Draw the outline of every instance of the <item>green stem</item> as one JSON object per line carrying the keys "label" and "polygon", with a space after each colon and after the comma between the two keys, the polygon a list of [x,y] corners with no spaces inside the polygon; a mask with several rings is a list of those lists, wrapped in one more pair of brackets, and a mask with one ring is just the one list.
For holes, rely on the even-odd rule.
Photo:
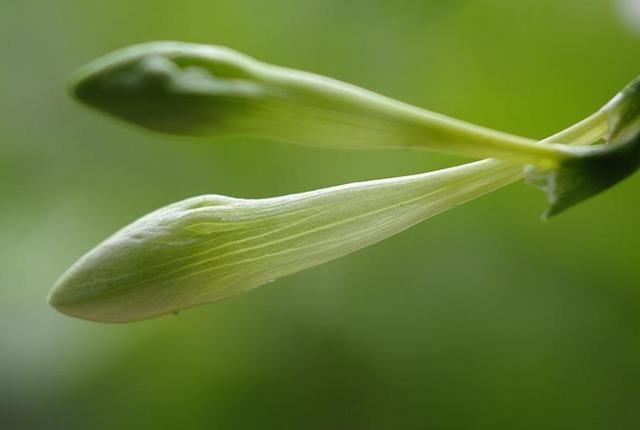
{"label": "green stem", "polygon": [[[276,115],[265,115],[266,122],[256,133],[277,139],[317,146],[326,146],[368,148],[414,147],[474,157],[492,157],[506,159],[525,164],[533,164],[543,167],[553,167],[574,155],[575,150],[550,143],[542,145],[533,140],[489,129],[406,104],[354,86],[320,76],[283,68],[260,64],[260,81],[266,88],[287,89],[283,91],[273,90],[272,102],[268,107],[277,111]],[[210,127],[211,134],[216,131]]]}

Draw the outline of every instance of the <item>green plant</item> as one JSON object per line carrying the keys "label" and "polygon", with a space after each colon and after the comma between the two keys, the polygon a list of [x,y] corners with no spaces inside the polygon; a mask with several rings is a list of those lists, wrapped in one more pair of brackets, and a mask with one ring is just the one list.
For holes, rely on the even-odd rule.
{"label": "green plant", "polygon": [[[362,89],[313,74],[268,65],[225,48],[162,41],[128,48],[99,59],[80,70],[72,80],[71,91],[81,102],[127,121],[160,132],[196,136],[253,135],[312,145],[345,148],[417,147],[477,157],[497,157],[505,160],[485,160],[424,174],[357,183],[268,199],[251,200],[212,195],[184,200],[151,213],[118,232],[77,261],[54,286],[49,303],[66,314],[97,321],[120,322],[148,318],[235,295],[269,281],[339,257],[397,233],[425,219],[524,177],[547,192],[551,205],[546,215],[553,215],[609,187],[633,173],[640,163],[640,137],[638,131],[638,81],[634,81],[600,110],[575,125],[541,142],[490,130],[398,102]],[[592,145],[605,138],[606,144]]]}

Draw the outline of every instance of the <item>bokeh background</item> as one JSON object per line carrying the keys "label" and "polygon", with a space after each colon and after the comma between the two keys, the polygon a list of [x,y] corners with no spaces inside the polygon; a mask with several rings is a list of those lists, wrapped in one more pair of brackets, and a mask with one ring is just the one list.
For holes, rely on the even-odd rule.
{"label": "bokeh background", "polygon": [[121,226],[162,205],[199,194],[217,193],[241,197],[268,197],[354,181],[415,173],[460,163],[466,159],[410,151],[338,152],[258,140],[201,142],[153,136],[102,117],[74,104],[65,94],[65,79],[77,66],[114,49],[143,41],[172,39],[226,45],[267,61],[336,77],[427,108],[506,131],[541,138],[591,113],[640,72],[640,2],[633,0],[138,0],[2,0],[0,7],[0,420],[1,429],[323,429],[640,429],[640,176],[547,223],[538,221],[545,204],[543,194],[520,183],[439,216],[379,244],[323,266],[285,278],[243,296],[160,319],[125,325],[103,325],[69,318],[47,307],[45,298],[52,283],[79,256]]}

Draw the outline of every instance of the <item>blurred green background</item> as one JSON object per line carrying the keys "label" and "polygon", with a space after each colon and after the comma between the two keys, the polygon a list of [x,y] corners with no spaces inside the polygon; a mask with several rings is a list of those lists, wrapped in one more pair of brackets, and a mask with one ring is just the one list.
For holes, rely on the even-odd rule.
{"label": "blurred green background", "polygon": [[464,159],[410,151],[336,152],[256,140],[203,142],[157,137],[98,116],[71,102],[65,93],[65,79],[77,66],[114,49],[139,42],[169,39],[227,45],[266,61],[325,74],[437,111],[510,132],[541,138],[593,112],[640,72],[640,1],[591,0],[114,0],[97,2],[70,0],[2,0],[0,10],[0,429],[640,429],[640,269],[639,176],[545,224],[537,218],[545,206],[543,194],[520,183],[437,217],[387,241],[331,263],[280,280],[244,296],[159,319],[127,325],[104,325],[68,318],[49,308],[45,300],[49,287],[74,260],[118,228],[161,205],[209,192],[242,197],[268,197],[353,181],[415,173],[459,163]]}

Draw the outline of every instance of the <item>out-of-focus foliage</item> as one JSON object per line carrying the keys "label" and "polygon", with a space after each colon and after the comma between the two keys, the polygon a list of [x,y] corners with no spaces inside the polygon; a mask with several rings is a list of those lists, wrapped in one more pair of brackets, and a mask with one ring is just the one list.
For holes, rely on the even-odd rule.
{"label": "out-of-focus foliage", "polygon": [[341,260],[281,280],[236,299],[156,320],[130,325],[99,325],[64,317],[46,306],[45,296],[52,283],[71,262],[117,228],[162,205],[198,194],[215,193],[244,197],[267,197],[359,180],[413,173],[458,163],[464,159],[411,151],[337,152],[258,141],[196,142],[152,136],[95,115],[70,102],[64,91],[66,76],[81,63],[119,47],[149,40],[170,39],[226,45],[267,61],[333,76],[421,106],[495,128],[538,138],[565,127],[593,111],[640,71],[640,36],[629,13],[631,1],[513,0],[364,1],[314,0],[126,1],[10,0],[0,3],[1,58],[0,151],[0,427],[11,429],[273,429],[292,428],[319,429],[634,429],[639,427],[640,357],[640,279],[637,244],[640,233],[637,177],[547,224],[537,220],[545,198],[522,183],[428,221],[395,238]]}

